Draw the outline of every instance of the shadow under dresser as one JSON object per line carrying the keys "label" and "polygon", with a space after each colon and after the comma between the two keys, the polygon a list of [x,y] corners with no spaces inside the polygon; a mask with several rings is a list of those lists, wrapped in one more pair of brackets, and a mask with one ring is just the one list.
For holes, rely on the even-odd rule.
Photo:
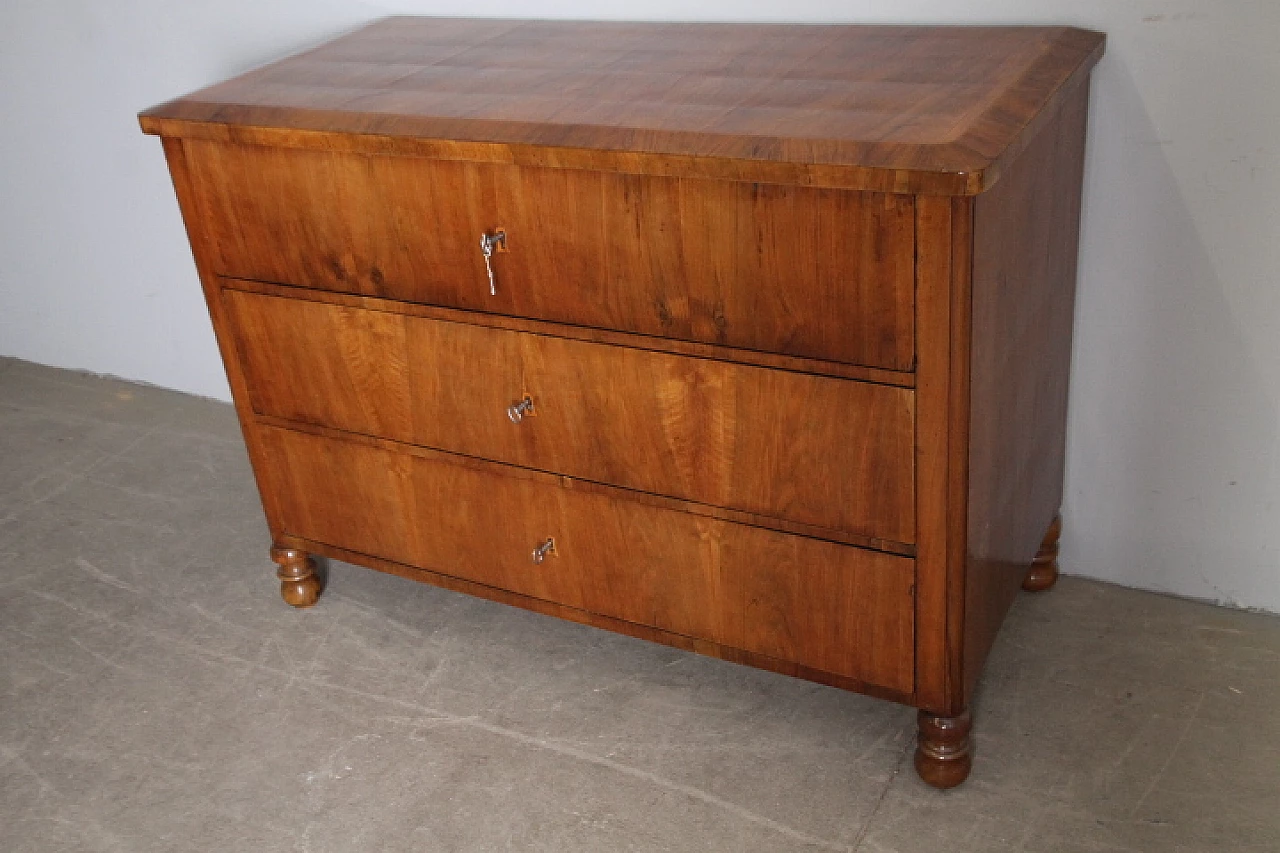
{"label": "shadow under dresser", "polygon": [[1102,34],[1064,27],[917,27],[603,23],[394,18],[140,114],[144,131],[161,136],[264,505],[285,601],[301,608],[317,602],[316,553],[615,631],[919,707],[918,771],[939,788],[959,784],[971,770],[969,703],[984,659],[1016,590],[1051,587],[1056,567],[1089,72],[1104,51]]}

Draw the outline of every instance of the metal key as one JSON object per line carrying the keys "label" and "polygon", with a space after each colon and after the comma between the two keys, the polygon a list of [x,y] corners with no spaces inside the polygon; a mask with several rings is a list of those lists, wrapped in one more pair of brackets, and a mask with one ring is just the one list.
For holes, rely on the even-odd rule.
{"label": "metal key", "polygon": [[554,538],[548,537],[546,540],[535,548],[532,553],[531,557],[533,564],[542,564],[548,554],[554,555],[557,553]]}
{"label": "metal key", "polygon": [[506,235],[504,230],[498,230],[494,234],[482,233],[480,240],[480,245],[487,271],[491,295],[496,296],[496,284],[494,271],[491,262],[491,257],[496,250],[505,250],[506,244]]}

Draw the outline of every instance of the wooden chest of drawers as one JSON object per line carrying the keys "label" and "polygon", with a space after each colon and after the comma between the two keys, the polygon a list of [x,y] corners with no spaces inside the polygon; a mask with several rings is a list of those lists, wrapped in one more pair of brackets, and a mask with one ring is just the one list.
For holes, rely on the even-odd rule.
{"label": "wooden chest of drawers", "polygon": [[310,51],[142,113],[143,130],[161,135],[262,496],[286,602],[309,607],[320,593],[310,554],[325,555],[617,631],[910,704],[921,709],[917,768],[931,785],[958,785],[971,768],[968,707],[981,666],[1015,590],[1054,582],[1088,80],[1104,37],[1076,29],[567,23],[399,18],[382,21]]}

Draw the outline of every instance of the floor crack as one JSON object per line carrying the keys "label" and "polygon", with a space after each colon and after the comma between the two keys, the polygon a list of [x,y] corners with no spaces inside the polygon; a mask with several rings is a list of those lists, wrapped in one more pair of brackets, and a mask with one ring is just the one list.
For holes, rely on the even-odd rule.
{"label": "floor crack", "polygon": [[866,837],[869,833],[873,821],[880,810],[890,790],[901,773],[908,755],[912,753],[914,748],[914,739],[908,736],[906,745],[901,751],[893,770],[871,809],[852,845],[852,853],[859,853]]}

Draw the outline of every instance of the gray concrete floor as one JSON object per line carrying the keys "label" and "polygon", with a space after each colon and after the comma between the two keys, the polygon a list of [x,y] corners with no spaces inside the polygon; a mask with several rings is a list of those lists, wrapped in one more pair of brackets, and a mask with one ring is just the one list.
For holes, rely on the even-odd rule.
{"label": "gray concrete floor", "polygon": [[266,554],[267,534],[231,407],[146,387],[0,359],[0,849],[7,851],[902,851],[1280,851],[1280,621],[1066,577],[1052,592],[1018,600],[989,663],[976,707],[977,763],[968,784],[946,793],[925,788],[910,767],[915,715],[910,709],[617,636],[334,562],[320,606],[301,613],[281,603]]}

